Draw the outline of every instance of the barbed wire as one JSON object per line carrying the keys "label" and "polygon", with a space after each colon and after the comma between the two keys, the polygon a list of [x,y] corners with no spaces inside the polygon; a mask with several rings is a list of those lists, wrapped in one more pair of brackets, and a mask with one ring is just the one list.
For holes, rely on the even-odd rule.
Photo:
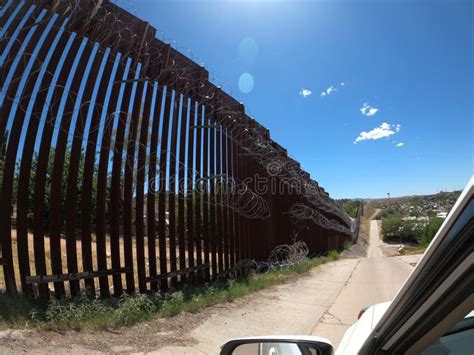
{"label": "barbed wire", "polygon": [[309,256],[309,249],[307,245],[304,241],[297,241],[292,244],[284,244],[277,246],[271,251],[267,260],[257,262],[256,260],[250,259],[245,259],[238,262],[234,267],[230,269],[228,274],[231,279],[237,279],[246,278],[254,274],[263,273],[277,269],[292,266],[297,264]]}
{"label": "barbed wire", "polygon": [[351,230],[339,222],[335,220],[329,219],[322,214],[316,209],[301,203],[296,203],[290,207],[288,214],[293,223],[301,228],[307,228],[313,223],[318,225],[326,229],[332,230],[343,233],[348,235],[352,234]]}

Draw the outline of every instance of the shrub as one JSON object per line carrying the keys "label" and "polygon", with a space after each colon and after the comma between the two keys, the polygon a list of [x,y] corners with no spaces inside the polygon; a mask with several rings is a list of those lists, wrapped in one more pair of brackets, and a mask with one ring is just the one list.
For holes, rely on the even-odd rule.
{"label": "shrub", "polygon": [[383,239],[386,240],[394,240],[398,238],[399,238],[401,229],[402,227],[402,222],[400,218],[395,216],[390,216],[382,219],[382,227]]}
{"label": "shrub", "polygon": [[443,219],[437,217],[431,218],[428,224],[424,224],[418,221],[405,221],[395,216],[390,216],[383,219],[382,224],[383,239],[387,241],[395,241],[419,243],[424,246],[427,246],[433,238],[443,222]]}
{"label": "shrub", "polygon": [[146,295],[140,294],[132,297],[127,295],[121,296],[118,307],[114,311],[113,317],[115,325],[131,325],[136,323],[142,320],[150,319],[157,310],[156,304]]}
{"label": "shrub", "polygon": [[345,242],[344,240],[344,249],[346,250],[350,249],[351,245],[352,247],[352,242],[350,240],[346,240]]}
{"label": "shrub", "polygon": [[343,199],[338,201],[339,204],[350,217],[355,218],[357,214],[357,209],[360,203],[359,201],[355,200],[354,200]]}
{"label": "shrub", "polygon": [[339,253],[335,250],[331,250],[328,254],[327,258],[331,261],[335,261],[339,259]]}
{"label": "shrub", "polygon": [[417,243],[421,238],[423,234],[424,226],[424,224],[416,221],[402,221],[401,226],[400,235],[402,242],[410,242]]}
{"label": "shrub", "polygon": [[438,231],[444,221],[444,219],[437,217],[433,217],[435,218],[431,218],[429,222],[425,227],[423,231],[422,237],[420,238],[419,243],[424,246],[427,246],[431,241]]}

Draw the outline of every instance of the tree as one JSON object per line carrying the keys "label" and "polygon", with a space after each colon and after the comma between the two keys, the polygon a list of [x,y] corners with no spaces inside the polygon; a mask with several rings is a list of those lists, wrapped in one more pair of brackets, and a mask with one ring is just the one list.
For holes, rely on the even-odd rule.
{"label": "tree", "polygon": [[402,220],[399,234],[401,242],[411,242],[416,243],[422,238],[424,229],[424,225],[421,223],[417,221],[404,221]]}
{"label": "tree", "polygon": [[344,210],[350,217],[355,218],[357,214],[357,209],[360,203],[360,202],[356,200],[342,199],[340,200],[337,201],[337,202]]}
{"label": "tree", "polygon": [[386,240],[395,240],[399,238],[402,227],[402,221],[399,217],[393,216],[389,216],[382,219],[382,227],[383,239]]}
{"label": "tree", "polygon": [[431,241],[438,231],[444,221],[444,219],[437,217],[435,217],[430,219],[429,223],[425,226],[423,233],[422,238],[420,238],[420,244],[427,246]]}

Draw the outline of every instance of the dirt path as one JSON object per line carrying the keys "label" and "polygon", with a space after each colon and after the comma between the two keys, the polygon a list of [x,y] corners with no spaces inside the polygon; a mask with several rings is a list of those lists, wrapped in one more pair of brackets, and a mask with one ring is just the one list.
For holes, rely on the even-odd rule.
{"label": "dirt path", "polygon": [[380,238],[379,231],[379,224],[377,220],[371,220],[370,223],[370,229],[369,244],[367,253],[367,257],[370,258],[383,258],[384,254],[381,248],[382,244],[383,244]]}

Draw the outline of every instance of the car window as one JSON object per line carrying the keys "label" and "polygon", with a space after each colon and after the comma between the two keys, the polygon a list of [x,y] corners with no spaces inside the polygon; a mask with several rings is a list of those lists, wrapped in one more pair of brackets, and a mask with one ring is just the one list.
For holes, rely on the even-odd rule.
{"label": "car window", "polygon": [[422,354],[425,355],[464,354],[473,354],[474,346],[474,311],[472,311],[449,332],[429,346]]}

